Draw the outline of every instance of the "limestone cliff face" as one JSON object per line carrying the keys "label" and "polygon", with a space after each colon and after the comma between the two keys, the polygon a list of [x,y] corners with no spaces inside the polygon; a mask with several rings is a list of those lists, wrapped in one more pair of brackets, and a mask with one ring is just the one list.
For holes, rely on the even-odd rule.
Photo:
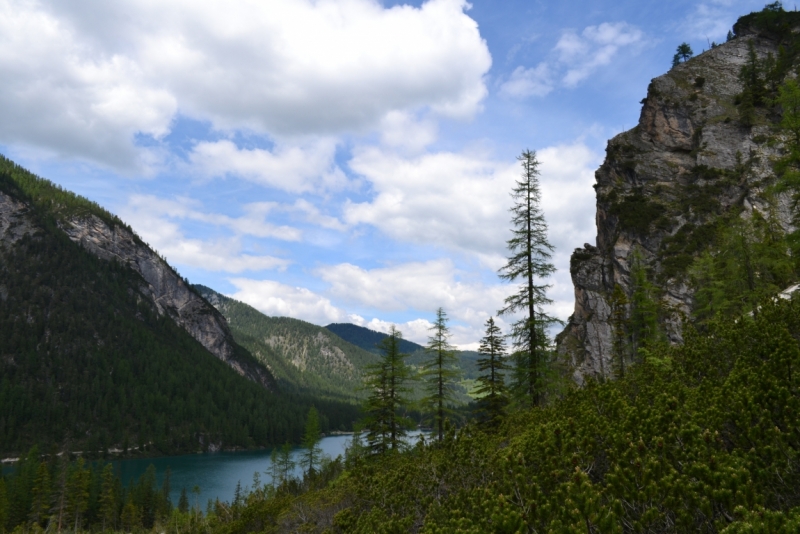
{"label": "limestone cliff face", "polygon": [[631,296],[631,265],[635,251],[648,268],[654,282],[664,291],[664,304],[670,312],[663,323],[671,342],[682,342],[682,325],[693,304],[693,291],[685,277],[686,268],[699,251],[696,245],[708,236],[713,220],[734,207],[743,207],[745,215],[755,210],[775,213],[786,231],[790,229],[791,216],[788,198],[780,197],[770,205],[763,193],[775,175],[771,163],[779,153],[782,142],[770,125],[764,109],[753,127],[741,125],[735,99],[742,90],[739,74],[748,57],[748,41],[752,40],[758,57],[777,56],[777,42],[746,28],[737,28],[737,38],[703,53],[651,81],[637,126],[609,140],[605,161],[596,173],[596,242],[575,250],[571,259],[571,274],[575,289],[575,309],[564,331],[557,338],[558,352],[571,363],[575,379],[580,383],[588,376],[611,375],[612,332],[610,296],[616,284]]}
{"label": "limestone cliff face", "polygon": [[[127,229],[118,225],[110,225],[95,215],[89,214],[78,217],[69,217],[60,221],[59,226],[74,241],[93,254],[104,260],[116,260],[126,265],[142,276],[142,283],[138,290],[140,297],[148,300],[161,315],[167,315],[218,358],[224,361],[238,373],[270,389],[274,388],[274,380],[267,369],[237,352],[227,322],[218,311],[195,292],[191,290],[179,275],[151,249],[141,242]],[[38,230],[36,219],[29,215],[34,208],[21,201],[0,191],[0,248],[11,246],[25,235],[35,235]],[[0,282],[0,299],[5,292]]]}
{"label": "limestone cliff face", "polygon": [[190,288],[178,274],[151,249],[140,241],[128,230],[119,226],[111,226],[95,215],[68,218],[60,225],[70,238],[101,259],[118,261],[128,266],[141,275],[144,282],[140,291],[155,307],[160,315],[166,314],[217,357],[225,362],[239,374],[272,389],[274,381],[267,370],[260,366],[237,356],[232,335],[224,318],[217,310]]}

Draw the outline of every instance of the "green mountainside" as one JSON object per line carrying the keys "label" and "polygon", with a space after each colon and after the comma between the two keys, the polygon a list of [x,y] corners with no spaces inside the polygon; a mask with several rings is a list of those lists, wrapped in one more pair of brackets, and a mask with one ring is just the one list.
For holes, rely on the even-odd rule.
{"label": "green mountainside", "polygon": [[[377,346],[388,335],[350,323],[333,323],[325,327],[346,341],[376,354],[381,354]],[[474,385],[474,379],[478,376],[477,361],[479,354],[474,351],[456,351],[457,365],[462,377],[462,385],[466,391],[470,391]],[[431,357],[422,345],[403,339],[400,343],[400,351],[408,355],[406,363],[418,369]],[[464,402],[469,402],[469,397],[459,393],[459,398]]]}
{"label": "green mountainside", "polygon": [[[333,323],[324,327],[346,341],[363,349],[377,354],[381,353],[378,346],[381,341],[388,336],[387,334],[379,332],[350,323]],[[424,347],[408,340],[402,339],[400,342],[400,351],[406,354],[410,354],[423,349]]]}
{"label": "green mountainside", "polygon": [[308,393],[322,397],[352,402],[359,401],[364,396],[362,378],[365,367],[378,361],[376,355],[344,340],[331,331],[301,320],[285,317],[269,317],[248,305],[220,294],[205,286],[195,285],[195,289],[224,315],[237,342],[246,348],[276,376],[280,390]]}
{"label": "green mountainside", "polygon": [[800,309],[800,298],[764,302],[758,316],[712,322],[702,333],[688,331],[685,346],[662,346],[621,380],[590,383],[547,406],[512,413],[498,431],[472,425],[448,433],[443,443],[412,447],[403,453],[370,456],[357,449],[316,477],[305,478],[302,491],[288,483],[274,492],[252,495],[230,515],[217,514],[207,517],[209,529],[222,532],[388,532],[463,533],[508,532],[671,533],[702,532],[791,534],[800,526]]}
{"label": "green mountainside", "polygon": [[[293,393],[274,393],[238,374],[212,354],[167,315],[160,313],[144,293],[141,275],[119,262],[100,259],[70,239],[60,227],[62,213],[87,210],[118,226],[120,221],[91,203],[15,167],[12,175],[7,159],[0,168],[0,407],[0,456],[16,455],[39,443],[44,451],[77,450],[104,452],[112,448],[136,450],[149,454],[170,453],[210,448],[262,446],[300,440],[307,411],[313,402],[321,410],[324,429],[349,427],[358,411],[350,405],[321,401]],[[260,366],[244,347],[233,345],[231,359],[244,365]]]}

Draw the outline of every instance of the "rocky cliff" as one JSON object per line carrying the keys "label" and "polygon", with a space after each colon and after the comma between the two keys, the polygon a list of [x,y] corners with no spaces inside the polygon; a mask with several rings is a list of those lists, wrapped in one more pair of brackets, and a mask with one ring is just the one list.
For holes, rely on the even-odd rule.
{"label": "rocky cliff", "polygon": [[225,318],[212,306],[196,292],[155,252],[139,240],[128,229],[118,225],[110,225],[97,216],[92,214],[84,216],[74,216],[62,221],[60,226],[72,240],[100,258],[109,261],[117,261],[139,273],[144,281],[139,292],[154,305],[160,315],[166,314],[214,355],[225,362],[238,373],[268,388],[274,385],[273,379],[265,368],[236,355],[234,340]]}
{"label": "rocky cliff", "polygon": [[683,326],[692,309],[694,292],[685,272],[695,257],[708,246],[720,217],[734,209],[746,218],[755,210],[778,220],[786,232],[792,229],[789,195],[769,195],[768,188],[774,180],[773,162],[781,154],[783,142],[775,127],[775,110],[768,107],[756,109],[754,119],[743,123],[740,103],[743,86],[740,75],[753,50],[761,64],[786,55],[780,35],[753,23],[753,15],[741,19],[734,28],[736,37],[677,66],[650,83],[637,126],[608,141],[606,160],[596,172],[596,242],[577,249],[572,253],[570,270],[575,290],[575,310],[563,332],[557,338],[558,353],[570,363],[579,384],[588,376],[609,376],[612,372],[613,335],[611,296],[616,284],[630,297],[632,291],[631,266],[636,256],[662,294],[662,305],[666,312],[660,320],[670,342],[681,343]]}

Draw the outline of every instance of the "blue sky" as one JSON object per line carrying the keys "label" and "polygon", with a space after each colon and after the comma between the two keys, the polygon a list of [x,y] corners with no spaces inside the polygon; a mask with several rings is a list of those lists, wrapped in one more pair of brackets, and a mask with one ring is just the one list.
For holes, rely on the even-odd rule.
{"label": "blue sky", "polygon": [[649,80],[667,71],[676,46],[686,40],[698,54],[713,41],[722,42],[737,17],[763,7],[764,1],[487,1],[433,0],[407,3],[371,0],[271,0],[265,1],[151,0],[87,1],[0,0],[0,152],[33,171],[97,202],[123,218],[190,281],[204,284],[248,303],[270,315],[287,315],[316,323],[353,322],[382,331],[396,323],[407,338],[424,343],[437,306],[447,310],[456,345],[474,348],[488,319],[514,289],[498,280],[496,272],[504,263],[511,189],[520,172],[515,157],[527,147],[539,153],[543,202],[558,271],[551,281],[552,313],[566,320],[574,307],[568,255],[585,242],[594,243],[594,172],[602,160],[607,139],[636,123]]}

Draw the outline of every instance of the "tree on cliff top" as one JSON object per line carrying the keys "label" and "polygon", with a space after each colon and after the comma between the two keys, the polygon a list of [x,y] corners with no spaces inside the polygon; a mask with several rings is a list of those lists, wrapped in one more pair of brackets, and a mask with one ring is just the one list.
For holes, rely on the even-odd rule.
{"label": "tree on cliff top", "polygon": [[693,56],[693,52],[689,44],[684,42],[678,46],[675,54],[673,57],[672,67],[676,67],[679,63],[684,62]]}
{"label": "tree on cliff top", "polygon": [[499,270],[500,278],[511,282],[521,280],[516,292],[505,299],[505,307],[498,311],[500,316],[522,311],[524,315],[512,324],[511,337],[517,350],[516,375],[516,388],[531,405],[538,405],[542,400],[543,375],[547,349],[546,328],[561,321],[544,312],[543,306],[552,302],[545,294],[550,286],[540,282],[556,271],[551,259],[554,248],[548,241],[546,220],[540,208],[541,196],[539,185],[539,164],[534,151],[526,150],[518,158],[524,170],[511,195],[515,203],[510,210],[512,214],[513,234],[507,245],[511,254],[506,265]]}

